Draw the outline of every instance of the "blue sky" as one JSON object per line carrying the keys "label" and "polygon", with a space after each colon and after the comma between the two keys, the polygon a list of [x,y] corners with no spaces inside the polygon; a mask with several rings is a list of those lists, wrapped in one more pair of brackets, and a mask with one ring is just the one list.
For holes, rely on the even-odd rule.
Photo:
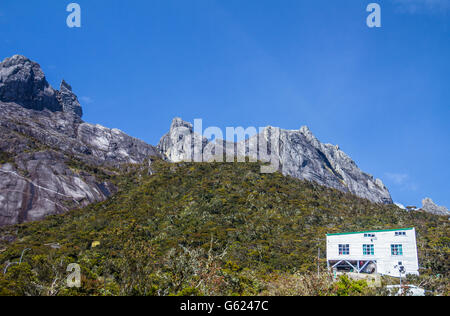
{"label": "blue sky", "polygon": [[359,0],[154,0],[149,1],[79,0],[82,10],[82,28],[73,30],[66,26],[66,7],[71,1],[1,0],[0,5],[0,59],[20,53],[40,63],[52,85],[57,88],[63,78],[73,86],[83,105],[86,121],[117,128],[153,144],[168,130],[172,117],[179,116],[189,121],[202,117],[204,126],[277,126],[288,129],[297,129],[306,124],[321,141],[337,144],[356,161],[361,169],[382,179],[390,190],[395,201],[408,205],[421,205],[421,199],[429,196],[438,203],[450,207],[450,145],[450,0],[391,0],[377,1],[382,7],[382,28],[370,30],[366,25],[366,6],[373,1]]}

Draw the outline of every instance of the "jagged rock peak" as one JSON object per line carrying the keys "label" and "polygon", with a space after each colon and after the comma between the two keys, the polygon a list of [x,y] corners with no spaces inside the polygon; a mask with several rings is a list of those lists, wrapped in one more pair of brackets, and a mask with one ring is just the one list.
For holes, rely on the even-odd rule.
{"label": "jagged rock peak", "polygon": [[185,127],[191,130],[193,129],[193,127],[191,123],[185,121],[178,117],[177,117],[173,119],[170,129],[172,131],[177,128],[180,127]]}
{"label": "jagged rock peak", "polygon": [[423,203],[422,210],[423,210],[429,213],[437,215],[442,215],[446,216],[450,215],[450,211],[445,207],[436,205],[430,198],[425,198],[424,200],[423,198],[422,205]]}
{"label": "jagged rock peak", "polygon": [[310,135],[314,136],[308,126],[304,125],[306,126],[302,126],[300,129],[300,132],[305,135]]}
{"label": "jagged rock peak", "polygon": [[309,128],[308,126],[302,126],[300,129],[300,133],[304,136],[306,140],[316,147],[320,145],[321,144]]}
{"label": "jagged rock peak", "polygon": [[81,118],[83,114],[82,108],[79,102],[77,97],[72,91],[72,87],[64,80],[63,79],[60,86],[60,90],[58,94],[59,98],[58,99],[60,103],[62,106],[64,112],[73,113],[74,113]]}
{"label": "jagged rock peak", "polygon": [[[305,125],[299,130],[285,130],[275,127],[267,127],[259,134],[251,137],[245,141],[245,152],[237,152],[237,146],[231,154],[238,156],[250,156],[260,160],[264,159],[266,148],[269,143],[275,145],[270,150],[272,157],[278,161],[283,174],[302,179],[313,181],[326,186],[338,189],[344,192],[349,192],[377,203],[393,203],[392,199],[388,190],[380,180],[360,170],[354,161],[337,146],[321,143]],[[214,143],[193,132],[192,125],[179,118],[174,118],[169,133],[163,136],[159,144],[158,148],[170,162],[191,161],[194,151],[194,161],[209,161],[214,158],[217,146],[225,146],[222,142]],[[260,143],[257,147],[259,149],[255,156],[249,149],[251,144]],[[193,150],[193,139],[197,140],[197,144],[202,144],[202,148]],[[226,152],[229,148],[222,148],[219,152]],[[197,151],[201,151],[200,157],[195,156]]]}
{"label": "jagged rock peak", "polygon": [[32,61],[26,57],[25,56],[16,54],[11,57],[9,57],[5,58],[1,64],[2,64],[6,67],[9,67],[22,64],[31,64],[39,67],[40,70],[39,64],[36,63]]}
{"label": "jagged rock peak", "polygon": [[38,64],[23,56],[19,55],[14,55],[13,57],[5,59],[0,65],[0,101],[16,103],[26,108],[37,110],[49,109],[51,111],[61,111],[62,107],[57,100],[57,93],[48,83],[43,72]]}
{"label": "jagged rock peak", "polygon": [[68,91],[72,92],[72,88],[71,85],[70,85],[63,79],[60,85],[60,92],[68,90]]}
{"label": "jagged rock peak", "polygon": [[157,148],[164,156],[168,160],[173,162],[177,162],[185,160],[192,159],[194,144],[194,136],[193,125],[190,123],[185,121],[178,117],[177,117],[172,120],[169,132],[162,137],[157,147]]}
{"label": "jagged rock peak", "polygon": [[61,91],[53,89],[46,79],[45,75],[39,64],[22,55],[16,55],[5,59],[0,64],[0,101],[10,103],[15,103],[25,108],[40,111],[46,109],[55,112],[62,111],[75,114],[81,118],[82,114],[81,107],[75,94],[73,94],[71,87],[64,80],[61,85]]}

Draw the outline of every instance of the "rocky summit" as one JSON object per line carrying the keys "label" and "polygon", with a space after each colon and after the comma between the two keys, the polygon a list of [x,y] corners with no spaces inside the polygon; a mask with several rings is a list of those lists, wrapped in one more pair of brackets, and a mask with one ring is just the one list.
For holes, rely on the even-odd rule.
{"label": "rocky summit", "polygon": [[40,66],[36,63],[23,56],[17,55],[0,62],[0,226],[42,219],[48,215],[63,213],[69,210],[104,200],[117,191],[114,184],[108,181],[108,174],[112,174],[119,165],[129,163],[142,163],[152,156],[161,156],[154,147],[127,135],[121,131],[83,122],[82,118],[82,108],[70,85],[63,80],[59,90],[53,89],[48,83]]}
{"label": "rocky summit", "polygon": [[[264,148],[270,151],[270,156],[278,162],[279,169],[283,174],[297,178],[312,181],[325,186],[352,193],[376,203],[393,204],[392,199],[388,190],[380,179],[376,179],[372,176],[360,170],[354,161],[337,146],[321,143],[306,126],[296,130],[284,130],[279,128],[267,127],[260,133],[242,142],[228,146],[225,141],[210,142],[207,138],[195,133],[192,124],[179,118],[175,118],[168,133],[162,137],[158,146],[159,150],[172,162],[188,161],[209,161],[214,159],[217,152],[229,154],[232,147],[231,154],[236,157],[242,156],[262,160],[266,156]],[[194,150],[194,144],[201,144],[198,150]],[[277,146],[266,146],[270,142],[275,143]],[[257,148],[256,152],[250,148]]]}
{"label": "rocky summit", "polygon": [[436,205],[430,198],[424,198],[422,202],[423,205],[421,209],[426,212],[436,215],[448,216],[450,215],[450,211],[445,207]]}

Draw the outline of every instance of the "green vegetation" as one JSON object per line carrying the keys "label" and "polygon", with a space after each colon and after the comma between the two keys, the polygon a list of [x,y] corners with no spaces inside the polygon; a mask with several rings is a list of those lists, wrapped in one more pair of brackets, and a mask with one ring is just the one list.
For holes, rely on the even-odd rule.
{"label": "green vegetation", "polygon": [[0,165],[8,163],[14,163],[14,159],[13,155],[7,152],[1,151],[0,152]]}
{"label": "green vegetation", "polygon": [[120,178],[120,174],[119,170],[117,170],[111,167],[101,166],[93,166],[86,163],[72,156],[71,156],[66,160],[66,164],[74,173],[81,174],[85,173],[90,176],[94,175],[97,180],[107,182],[105,181],[117,183],[118,178]]}
{"label": "green vegetation", "polygon": [[[152,165],[154,176],[143,166],[127,167],[127,172],[117,180],[120,191],[109,200],[60,216],[53,216],[43,221],[0,229],[0,268],[4,268],[7,262],[18,261],[24,248],[31,248],[23,257],[23,263],[11,266],[4,276],[0,271],[0,295],[291,295],[367,295],[380,293],[368,287],[365,281],[352,281],[344,277],[334,283],[327,273],[317,276],[317,246],[325,253],[325,234],[341,232],[416,227],[422,276],[414,281],[440,294],[449,295],[449,253],[450,237],[447,218],[419,212],[406,212],[392,205],[378,205],[339,191],[276,174],[261,175],[258,163],[190,163],[170,164],[156,160]],[[65,288],[66,268],[69,263],[78,263],[82,270],[82,288]],[[320,264],[325,271],[325,259]]]}

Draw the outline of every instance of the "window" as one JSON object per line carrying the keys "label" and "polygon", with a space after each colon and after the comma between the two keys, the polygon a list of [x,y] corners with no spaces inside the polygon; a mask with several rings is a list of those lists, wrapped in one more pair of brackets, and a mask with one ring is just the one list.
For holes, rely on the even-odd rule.
{"label": "window", "polygon": [[375,236],[375,234],[366,233],[365,232],[364,237],[369,238],[374,238]]}
{"label": "window", "polygon": [[406,232],[395,232],[395,236],[406,236]]}
{"label": "window", "polygon": [[349,244],[340,244],[339,247],[339,255],[349,255],[350,251],[349,250]]}
{"label": "window", "polygon": [[363,245],[363,255],[374,255],[374,245],[365,245],[367,244]]}
{"label": "window", "polygon": [[391,244],[391,255],[396,256],[402,256],[403,254],[402,245],[397,244],[393,244],[392,246]]}

